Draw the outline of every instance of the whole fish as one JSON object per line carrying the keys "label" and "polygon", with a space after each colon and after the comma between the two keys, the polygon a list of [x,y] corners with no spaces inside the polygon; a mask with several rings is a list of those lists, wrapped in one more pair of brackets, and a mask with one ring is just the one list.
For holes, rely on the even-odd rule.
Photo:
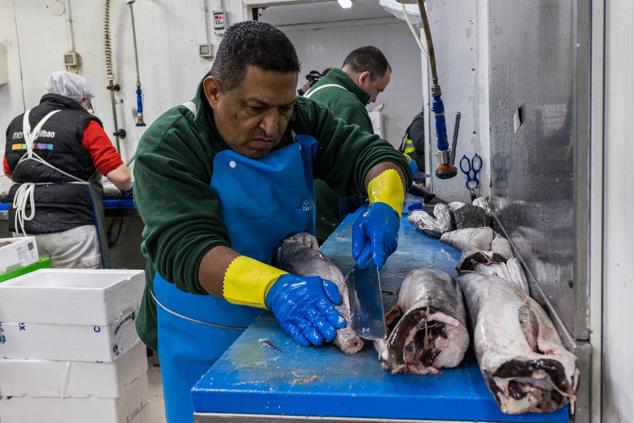
{"label": "whole fish", "polygon": [[530,296],[515,288],[507,281],[497,277],[474,272],[466,272],[457,279],[464,294],[473,327],[475,351],[481,371],[486,383],[496,400],[502,412],[509,414],[517,414],[529,412],[551,412],[570,402],[574,401],[579,372],[576,366],[576,357],[565,349],[555,328],[545,312]]}
{"label": "whole fish", "polygon": [[[350,305],[347,285],[344,277],[339,268],[335,265],[317,249],[317,239],[308,232],[294,235],[283,241],[277,252],[274,264],[281,269],[298,276],[317,276],[335,283],[342,299],[342,303],[335,308],[349,323],[350,319]],[[364,342],[349,325],[344,328],[337,330],[337,335],[334,344],[342,351],[347,354],[354,354],[363,348]]]}
{"label": "whole fish", "polygon": [[439,373],[439,368],[455,367],[461,362],[469,344],[469,336],[466,328],[465,313],[461,291],[455,281],[447,274],[441,271],[430,269],[416,269],[407,275],[400,288],[397,303],[386,315],[387,336],[384,340],[374,341],[383,368],[393,373],[406,372],[422,375]]}

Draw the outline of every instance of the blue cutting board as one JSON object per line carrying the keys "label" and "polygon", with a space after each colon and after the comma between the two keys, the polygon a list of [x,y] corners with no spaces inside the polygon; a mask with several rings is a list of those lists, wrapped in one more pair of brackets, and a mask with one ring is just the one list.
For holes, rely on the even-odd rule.
{"label": "blue cutting board", "polygon": [[[492,396],[485,385],[474,357],[470,352],[462,365],[456,369],[444,370],[437,376],[392,375],[382,370],[374,348],[369,344],[358,354],[347,356],[334,347],[306,348],[297,345],[280,329],[274,318],[267,314],[257,319],[201,379],[192,390],[195,413],[220,413],[398,419],[562,423],[568,421],[568,406],[555,413],[509,416],[500,412]],[[456,275],[454,267],[460,256],[458,251],[412,229],[404,216],[399,237],[399,249],[390,258],[381,273],[386,307],[390,306],[403,279],[410,270],[421,267],[432,267]],[[323,246],[322,251],[346,273],[352,269],[353,263],[350,253],[350,237],[351,225],[358,213],[349,216]]]}

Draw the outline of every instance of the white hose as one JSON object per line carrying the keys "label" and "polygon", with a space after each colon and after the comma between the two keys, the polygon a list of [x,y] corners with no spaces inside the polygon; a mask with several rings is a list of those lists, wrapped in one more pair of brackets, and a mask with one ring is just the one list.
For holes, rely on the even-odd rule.
{"label": "white hose", "polygon": [[420,38],[417,34],[414,27],[409,18],[405,3],[401,3],[402,8],[405,20],[414,38],[422,53],[425,57],[426,58],[428,57],[426,49],[423,46],[421,42]]}

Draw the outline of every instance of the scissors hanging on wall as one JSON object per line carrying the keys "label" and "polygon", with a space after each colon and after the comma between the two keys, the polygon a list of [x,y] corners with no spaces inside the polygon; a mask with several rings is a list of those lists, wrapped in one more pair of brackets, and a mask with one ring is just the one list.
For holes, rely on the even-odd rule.
{"label": "scissors hanging on wall", "polygon": [[483,164],[482,159],[476,152],[471,160],[465,155],[461,158],[460,163],[460,169],[467,177],[465,185],[468,190],[469,190],[472,201],[479,196],[479,189],[480,185],[479,174]]}

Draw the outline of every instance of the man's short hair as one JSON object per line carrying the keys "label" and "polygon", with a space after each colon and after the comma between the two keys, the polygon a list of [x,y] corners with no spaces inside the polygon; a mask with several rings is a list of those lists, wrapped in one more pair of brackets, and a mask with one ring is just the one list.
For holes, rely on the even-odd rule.
{"label": "man's short hair", "polygon": [[240,84],[244,78],[247,66],[251,65],[267,71],[290,72],[299,72],[300,64],[294,47],[286,35],[277,28],[264,22],[254,21],[243,21],[230,26],[226,32],[218,49],[215,60],[208,74],[216,78],[224,90],[230,90]]}
{"label": "man's short hair", "polygon": [[342,67],[349,66],[353,72],[357,73],[369,71],[372,79],[374,81],[383,77],[390,66],[385,56],[378,48],[371,46],[366,46],[354,50],[348,54],[343,63]]}

